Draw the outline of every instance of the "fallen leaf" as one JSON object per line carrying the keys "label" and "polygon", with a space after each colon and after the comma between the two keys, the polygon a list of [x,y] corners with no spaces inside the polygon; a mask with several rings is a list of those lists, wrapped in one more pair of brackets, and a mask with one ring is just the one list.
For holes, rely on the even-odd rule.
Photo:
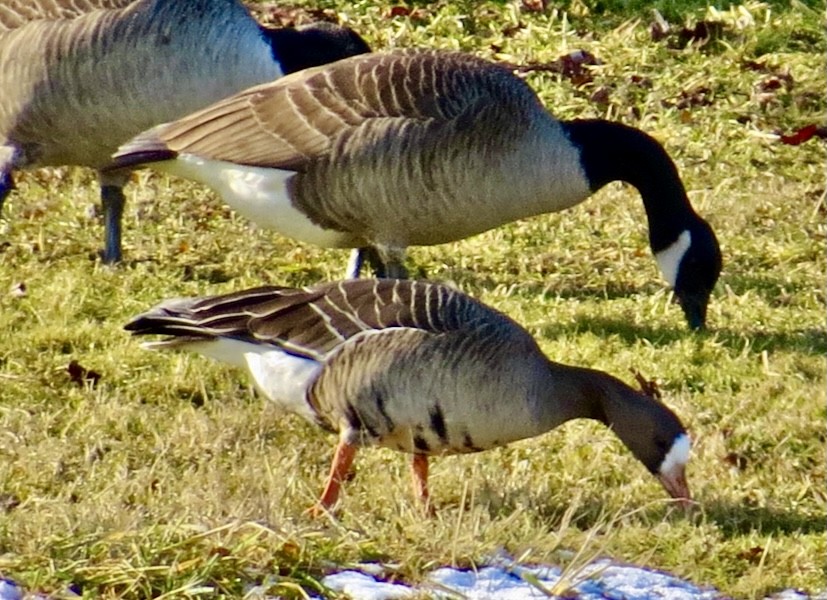
{"label": "fallen leaf", "polygon": [[784,89],[788,91],[793,87],[793,77],[788,73],[781,72],[772,75],[762,80],[756,84],[756,90],[760,92],[766,92]]}
{"label": "fallen leaf", "polygon": [[769,68],[766,63],[753,60],[746,60],[741,62],[741,69],[759,72],[768,72]]}
{"label": "fallen leaf", "polygon": [[710,39],[715,39],[720,37],[724,28],[723,23],[716,21],[700,21],[693,27],[685,27],[677,32],[675,42],[678,47],[685,48],[691,44],[702,46],[706,44]]}
{"label": "fallen leaf", "polygon": [[411,9],[406,6],[397,5],[390,8],[388,15],[390,18],[401,17],[405,17],[411,15]]}
{"label": "fallen leaf", "polygon": [[511,63],[500,63],[520,74],[531,72],[554,72],[568,78],[576,85],[581,85],[594,80],[589,70],[584,67],[603,64],[596,56],[586,50],[578,49],[553,61],[545,63],[530,63],[522,65],[518,65]]}
{"label": "fallen leaf", "polygon": [[16,508],[21,504],[21,500],[17,495],[9,493],[0,493],[0,512],[6,513],[10,512]]}
{"label": "fallen leaf", "polygon": [[528,12],[541,12],[545,10],[547,4],[545,0],[522,0],[522,9]]}
{"label": "fallen leaf", "polygon": [[91,384],[92,388],[96,386],[102,377],[100,373],[82,366],[77,360],[72,360],[67,367],[67,371],[72,382],[82,387],[84,387],[87,382]]}
{"label": "fallen leaf", "polygon": [[519,31],[524,28],[525,28],[525,24],[521,21],[520,21],[515,24],[507,26],[502,29],[502,33],[507,37],[512,37]]}
{"label": "fallen leaf", "polygon": [[746,550],[738,553],[736,557],[740,559],[749,561],[749,562],[754,564],[759,563],[765,552],[765,548],[760,546],[756,546]]}
{"label": "fallen leaf", "polygon": [[632,74],[629,78],[630,83],[637,85],[644,88],[652,88],[653,84],[652,80],[648,77],[637,74]]}
{"label": "fallen leaf", "polygon": [[610,90],[607,86],[602,86],[595,91],[590,97],[590,101],[598,105],[604,106],[609,104],[610,94]]}
{"label": "fallen leaf", "polygon": [[810,124],[788,135],[782,134],[779,137],[781,142],[788,145],[798,145],[803,143],[814,137],[822,139],[827,139],[827,126],[819,126],[814,124]]}
{"label": "fallen leaf", "polygon": [[677,100],[665,100],[661,102],[664,107],[674,107],[683,110],[704,106],[708,106],[713,104],[711,88],[704,86],[700,86],[690,90],[683,90]]}
{"label": "fallen leaf", "polygon": [[318,8],[286,7],[274,2],[252,4],[252,10],[262,24],[277,27],[295,27],[319,21],[325,21],[339,24],[340,20],[337,13],[333,9]]}
{"label": "fallen leaf", "polygon": [[631,373],[632,373],[641,389],[641,393],[654,399],[659,400],[663,397],[656,380],[647,380],[640,372],[635,369],[630,369]]}
{"label": "fallen leaf", "polygon": [[741,471],[745,470],[748,465],[748,459],[744,455],[734,452],[729,452],[723,459],[726,463],[732,466]]}

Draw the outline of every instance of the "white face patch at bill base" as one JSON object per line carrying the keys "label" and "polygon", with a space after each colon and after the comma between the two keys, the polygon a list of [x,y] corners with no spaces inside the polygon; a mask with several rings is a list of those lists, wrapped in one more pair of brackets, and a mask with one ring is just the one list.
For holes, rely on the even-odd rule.
{"label": "white face patch at bill base", "polygon": [[679,268],[684,256],[691,245],[691,231],[685,230],[678,236],[677,240],[665,249],[656,253],[655,257],[664,278],[671,287],[675,287]]}
{"label": "white face patch at bill base", "polygon": [[685,465],[689,460],[691,448],[691,440],[687,434],[680,434],[674,441],[671,448],[665,457],[659,469],[659,474],[664,475],[671,474],[676,467]]}
{"label": "white face patch at bill base", "polygon": [[325,229],[315,224],[302,212],[294,207],[289,195],[287,182],[296,173],[289,170],[241,165],[226,161],[206,159],[193,154],[182,153],[175,159],[152,165],[165,172],[203,183],[216,191],[234,210],[261,227],[273,230],[289,238],[328,248],[348,247],[347,235],[338,231]]}

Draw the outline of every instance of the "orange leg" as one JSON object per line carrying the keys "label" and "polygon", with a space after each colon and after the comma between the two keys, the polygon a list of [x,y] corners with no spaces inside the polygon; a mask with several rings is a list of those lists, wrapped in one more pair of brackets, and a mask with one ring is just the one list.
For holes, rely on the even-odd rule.
{"label": "orange leg", "polygon": [[427,513],[434,515],[434,508],[430,505],[428,483],[428,468],[429,470],[428,455],[414,454],[411,465],[414,491],[415,495],[420,499]]}
{"label": "orange leg", "polygon": [[314,517],[319,516],[330,510],[330,509],[337,501],[341,485],[347,477],[357,449],[355,446],[341,440],[336,449],[332,463],[330,473],[324,490],[318,502],[306,512]]}

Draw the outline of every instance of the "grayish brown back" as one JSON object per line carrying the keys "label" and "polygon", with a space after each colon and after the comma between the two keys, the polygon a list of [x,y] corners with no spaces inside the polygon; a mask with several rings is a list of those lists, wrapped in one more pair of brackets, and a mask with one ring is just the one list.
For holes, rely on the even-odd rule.
{"label": "grayish brown back", "polygon": [[31,21],[41,19],[67,19],[76,17],[98,9],[112,9],[123,8],[137,0],[4,0],[0,5],[0,31],[17,28]]}
{"label": "grayish brown back", "polygon": [[[38,20],[0,34],[0,88],[5,92],[0,102],[0,140],[17,148],[14,163],[17,167],[74,164],[97,168],[104,165],[120,143],[146,128],[190,112],[233,91],[282,75],[264,38],[258,32],[258,24],[237,0],[138,0],[119,10],[94,11],[69,20]],[[212,66],[224,65],[218,74]],[[260,57],[258,65],[250,57]]]}

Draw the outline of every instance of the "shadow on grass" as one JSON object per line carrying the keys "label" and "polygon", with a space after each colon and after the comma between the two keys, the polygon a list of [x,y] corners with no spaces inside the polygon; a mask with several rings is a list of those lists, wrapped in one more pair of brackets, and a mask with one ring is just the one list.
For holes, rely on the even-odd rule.
{"label": "shadow on grass", "polygon": [[756,532],[763,534],[788,535],[793,533],[812,534],[825,533],[827,526],[822,515],[809,515],[769,508],[757,508],[720,502],[713,502],[704,504],[704,512],[707,520],[715,523],[726,537],[737,537]]}
{"label": "shadow on grass", "polygon": [[824,355],[827,351],[827,331],[815,328],[805,328],[781,332],[738,330],[712,327],[703,332],[692,332],[685,327],[677,328],[653,324],[639,325],[620,318],[590,317],[579,317],[572,322],[562,323],[550,323],[542,326],[540,331],[543,336],[551,338],[580,333],[588,331],[598,336],[616,336],[625,342],[631,344],[643,338],[656,346],[667,346],[675,342],[693,337],[700,341],[710,338],[729,349],[740,352],[744,350],[745,342],[749,341],[751,353],[781,351],[791,351],[815,355]]}
{"label": "shadow on grass", "polygon": [[[665,499],[663,503],[654,503],[649,506],[640,506],[639,517],[646,522],[659,523],[665,520],[675,522],[686,520],[697,523],[708,522],[717,526],[725,538],[736,538],[758,533],[762,535],[787,536],[794,534],[824,534],[827,529],[823,516],[805,514],[768,508],[758,508],[721,502],[703,502],[703,509],[688,514]],[[583,531],[602,526],[618,516],[606,513],[606,500],[598,495],[590,495],[580,499],[571,524]],[[568,504],[549,503],[546,499],[537,498],[531,509],[549,523],[558,524],[570,508]],[[502,498],[502,504],[490,511],[492,518],[503,518],[517,508],[512,497]],[[627,506],[623,512],[638,512],[635,507]]]}

